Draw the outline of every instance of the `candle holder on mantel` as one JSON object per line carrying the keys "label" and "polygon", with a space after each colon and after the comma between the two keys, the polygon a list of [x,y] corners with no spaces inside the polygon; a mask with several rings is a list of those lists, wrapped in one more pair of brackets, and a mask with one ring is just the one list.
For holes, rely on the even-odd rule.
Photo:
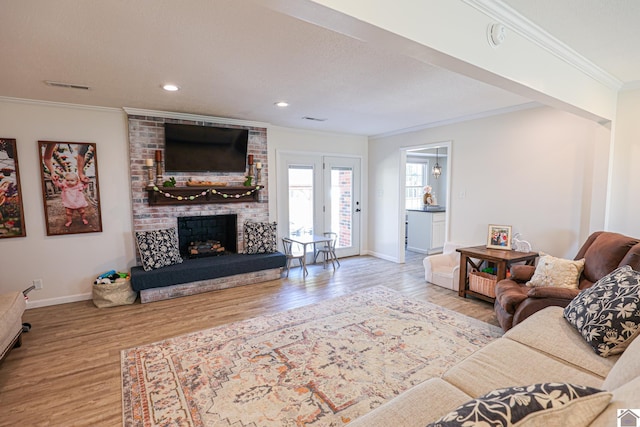
{"label": "candle holder on mantel", "polygon": [[153,186],[154,185],[153,172],[153,166],[151,165],[147,165],[143,167],[147,172],[147,177],[148,181],[147,185],[149,186]]}
{"label": "candle holder on mantel", "polygon": [[245,177],[246,179],[243,184],[245,186],[251,186],[253,185],[252,181],[254,176],[253,171],[253,164],[249,164],[247,169],[247,173]]}
{"label": "candle holder on mantel", "polygon": [[157,161],[156,164],[156,185],[158,186],[162,186],[163,182],[163,168],[162,161]]}
{"label": "candle holder on mantel", "polygon": [[260,184],[261,180],[261,173],[262,169],[260,168],[256,168],[256,177],[255,184],[258,185]]}

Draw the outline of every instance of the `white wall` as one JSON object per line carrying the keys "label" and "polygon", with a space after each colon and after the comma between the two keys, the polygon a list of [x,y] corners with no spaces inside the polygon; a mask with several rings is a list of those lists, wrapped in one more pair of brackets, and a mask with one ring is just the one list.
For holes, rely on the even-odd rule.
{"label": "white wall", "polygon": [[[0,239],[0,261],[1,267],[0,292],[27,289],[33,279],[43,279],[43,289],[29,293],[30,306],[46,305],[90,298],[92,282],[98,274],[111,269],[127,271],[134,261],[134,246],[131,234],[131,210],[129,190],[129,168],[126,117],[123,111],[112,109],[84,108],[57,104],[31,103],[0,99],[0,120],[1,138],[16,138],[27,237]],[[37,140],[96,143],[98,163],[103,232],[60,236],[46,236]]]}
{"label": "white wall", "polygon": [[633,90],[619,93],[618,110],[614,126],[615,143],[613,149],[613,165],[611,171],[610,213],[608,219],[608,228],[612,231],[616,231],[633,237],[640,238],[640,222],[637,217],[640,210],[640,90]]}
{"label": "white wall", "polygon": [[532,243],[534,250],[541,250],[557,256],[573,257],[579,246],[590,232],[604,228],[606,188],[610,131],[603,126],[568,113],[544,107],[384,138],[372,139],[369,149],[370,165],[370,186],[369,247],[371,252],[388,259],[398,259],[398,240],[400,235],[400,225],[398,185],[400,148],[447,140],[453,141],[449,159],[451,167],[451,186],[449,240],[471,241],[485,244],[488,224],[512,225],[514,233],[519,232]]}

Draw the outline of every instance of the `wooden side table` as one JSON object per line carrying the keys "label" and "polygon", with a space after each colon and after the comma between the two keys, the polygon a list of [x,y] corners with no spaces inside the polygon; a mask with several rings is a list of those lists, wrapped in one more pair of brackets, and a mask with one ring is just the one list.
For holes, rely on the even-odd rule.
{"label": "wooden side table", "polygon": [[482,246],[455,249],[461,254],[460,259],[460,267],[459,271],[460,275],[458,295],[462,297],[469,295],[491,302],[496,300],[489,296],[475,292],[470,290],[468,284],[468,265],[479,271],[481,270],[481,265],[483,261],[494,263],[497,269],[496,280],[499,281],[505,279],[508,266],[514,263],[523,262],[527,265],[534,265],[535,261],[539,254],[536,252],[519,252],[510,250],[490,249]]}

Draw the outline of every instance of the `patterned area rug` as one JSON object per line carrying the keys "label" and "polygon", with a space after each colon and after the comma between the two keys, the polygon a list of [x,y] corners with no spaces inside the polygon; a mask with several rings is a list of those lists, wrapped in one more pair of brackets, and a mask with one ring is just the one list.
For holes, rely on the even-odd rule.
{"label": "patterned area rug", "polygon": [[502,331],[498,328],[429,303],[410,300],[387,288],[378,287],[320,303],[169,339],[156,343],[122,351],[123,408],[124,426],[341,426],[373,409],[420,382],[443,373],[446,369],[501,335]]}

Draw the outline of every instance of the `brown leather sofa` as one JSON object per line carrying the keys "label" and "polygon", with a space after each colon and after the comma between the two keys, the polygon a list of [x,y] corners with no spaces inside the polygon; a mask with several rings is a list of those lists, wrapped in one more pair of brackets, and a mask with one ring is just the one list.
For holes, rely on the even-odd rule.
{"label": "brown leather sofa", "polygon": [[511,277],[496,283],[495,313],[502,328],[506,331],[536,312],[548,306],[555,306],[566,307],[573,298],[582,290],[591,286],[598,280],[620,266],[629,265],[635,270],[640,270],[640,240],[616,233],[599,231],[592,234],[587,240],[576,255],[575,260],[585,259],[584,269],[579,279],[579,289],[572,289],[553,287],[528,287],[524,284],[532,277],[536,266],[515,265],[511,267]]}

